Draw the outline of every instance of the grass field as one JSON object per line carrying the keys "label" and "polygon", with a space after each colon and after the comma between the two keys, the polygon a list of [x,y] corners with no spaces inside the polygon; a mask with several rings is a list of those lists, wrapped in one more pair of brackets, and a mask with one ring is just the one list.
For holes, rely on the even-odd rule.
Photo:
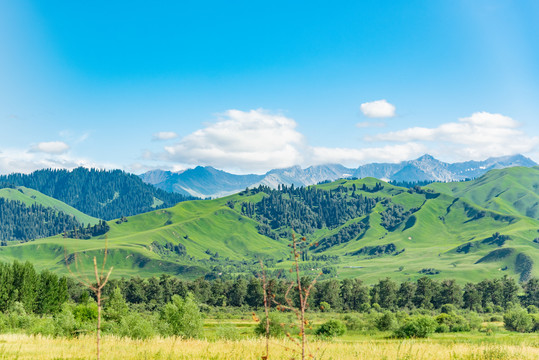
{"label": "grass field", "polygon": [[[339,339],[332,341],[314,341],[310,343],[310,350],[316,354],[316,359],[338,360],[355,359],[376,360],[380,359],[457,360],[504,360],[515,359],[530,360],[539,358],[539,338],[533,334],[496,334],[488,337],[483,334],[442,334],[426,340],[396,340],[364,336],[353,339]],[[183,340],[175,338],[158,338],[140,341],[107,336],[102,339],[102,359],[176,359],[181,360],[208,359],[239,360],[260,359],[264,352],[264,339],[218,340]],[[14,334],[0,335],[0,359],[41,359],[45,360],[76,359],[95,359],[95,338],[88,336],[73,339],[59,338],[52,338]],[[269,359],[284,359],[299,358],[294,352],[295,345],[287,340],[272,340],[270,347]]]}

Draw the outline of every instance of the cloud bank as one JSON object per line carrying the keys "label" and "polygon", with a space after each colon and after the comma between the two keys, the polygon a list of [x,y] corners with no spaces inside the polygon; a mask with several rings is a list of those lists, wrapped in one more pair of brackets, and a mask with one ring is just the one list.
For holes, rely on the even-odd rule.
{"label": "cloud bank", "polygon": [[530,152],[539,145],[539,137],[526,135],[520,128],[520,124],[511,118],[500,114],[494,114],[486,112],[477,112],[468,117],[461,118],[456,122],[445,123],[435,128],[415,127],[376,135],[368,138],[368,140],[375,141],[404,142],[415,142],[420,141],[439,148],[441,152],[449,152],[463,159],[481,159],[493,156],[499,156]]}
{"label": "cloud bank", "polygon": [[[229,110],[220,115],[216,121],[184,137],[174,145],[165,146],[162,153],[148,153],[146,158],[172,163],[177,169],[180,163],[183,168],[199,165],[209,165],[229,171],[262,173],[274,168],[282,168],[297,165],[305,166],[321,164],[338,163],[349,166],[355,166],[370,162],[398,162],[411,159],[429,153],[451,161],[478,160],[493,156],[511,155],[518,153],[528,153],[539,146],[539,138],[526,135],[520,128],[520,124],[511,118],[500,114],[493,114],[486,112],[478,112],[454,122],[446,123],[434,128],[414,127],[391,132],[382,133],[364,138],[368,145],[356,148],[312,146],[298,129],[296,121],[281,114],[275,114],[262,109],[247,111]],[[355,126],[358,128],[383,126],[376,123],[365,122]],[[392,110],[386,111],[385,115],[394,114],[394,107],[389,104]],[[381,116],[382,111],[376,113]]]}
{"label": "cloud bank", "polygon": [[210,165],[225,168],[249,169],[253,171],[265,171],[275,166],[286,167],[303,163],[306,150],[306,143],[303,135],[296,130],[297,125],[295,121],[282,115],[271,113],[261,109],[245,112],[238,110],[229,110],[219,116],[218,121],[183,138],[175,145],[165,147],[165,155],[168,160],[189,164]]}

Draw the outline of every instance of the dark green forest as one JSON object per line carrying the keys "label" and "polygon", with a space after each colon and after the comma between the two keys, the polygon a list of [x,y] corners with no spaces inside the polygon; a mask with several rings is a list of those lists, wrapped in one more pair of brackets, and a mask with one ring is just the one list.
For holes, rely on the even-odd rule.
{"label": "dark green forest", "polygon": [[[297,233],[306,235],[325,227],[333,229],[344,224],[350,220],[370,213],[379,200],[364,196],[354,190],[351,196],[347,196],[348,189],[342,186],[336,188],[329,191],[323,190],[313,187],[298,187],[281,185],[278,189],[272,189],[267,186],[262,186],[239,193],[245,195],[262,192],[268,195],[256,204],[248,203],[242,203],[241,211],[245,215],[255,219],[262,224],[260,232],[265,235],[270,236],[271,232],[286,228],[291,228]],[[341,242],[348,241],[356,236],[366,228],[357,225],[347,231],[341,235]],[[340,243],[335,239],[328,239],[325,248]],[[286,237],[289,233],[279,234]]]}
{"label": "dark green forest", "polygon": [[56,235],[67,229],[81,228],[81,224],[73,217],[57,210],[37,204],[28,206],[18,201],[10,201],[0,197],[0,241],[2,245],[6,245],[6,242],[15,240],[24,241]]}
{"label": "dark green forest", "polygon": [[71,171],[50,169],[39,170],[29,174],[13,174],[0,176],[0,183],[22,186],[34,189],[63,202],[91,216],[107,220],[134,215],[154,210],[173,206],[179,202],[194,199],[180,194],[167,192],[145,183],[137,176],[120,170],[99,170],[80,167]]}

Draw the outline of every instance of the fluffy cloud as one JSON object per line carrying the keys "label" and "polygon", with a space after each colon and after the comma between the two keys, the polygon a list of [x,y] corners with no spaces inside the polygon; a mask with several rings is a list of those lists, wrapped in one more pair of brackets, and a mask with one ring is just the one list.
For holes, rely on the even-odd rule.
{"label": "fluffy cloud", "polygon": [[370,118],[387,118],[395,116],[395,110],[396,110],[395,106],[389,103],[384,99],[375,101],[363,103],[360,107],[361,112],[366,116]]}
{"label": "fluffy cloud", "polygon": [[178,134],[174,132],[168,131],[164,131],[166,132],[158,132],[153,134],[152,139],[152,140],[157,141],[161,141],[174,139],[178,137]]}
{"label": "fluffy cloud", "polygon": [[444,152],[450,152],[464,159],[480,159],[492,156],[498,156],[529,152],[539,145],[539,136],[529,136],[519,129],[519,124],[511,118],[500,114],[494,114],[486,112],[477,112],[468,117],[462,118],[457,122],[446,123],[435,128],[415,127],[393,132],[381,134],[369,138],[366,140],[408,142],[419,141],[435,143]]}
{"label": "fluffy cloud", "polygon": [[69,145],[62,141],[54,141],[50,142],[41,142],[32,147],[31,151],[34,152],[40,152],[50,154],[61,154],[65,153],[70,149]]}
{"label": "fluffy cloud", "polygon": [[120,167],[113,164],[99,164],[91,160],[80,158],[75,158],[67,154],[52,155],[42,152],[36,152],[32,150],[26,151],[19,149],[3,149],[0,153],[0,174],[7,174],[17,172],[28,173],[36,170],[45,168],[62,169],[71,169],[82,166],[89,168],[97,168],[116,169]]}
{"label": "fluffy cloud", "polygon": [[252,171],[263,171],[277,167],[287,167],[302,163],[306,147],[303,135],[296,130],[297,125],[295,121],[282,115],[272,113],[261,109],[246,112],[238,110],[230,110],[220,115],[219,120],[183,138],[175,145],[165,147],[165,154],[167,159],[188,164],[209,165],[227,169],[248,169]]}

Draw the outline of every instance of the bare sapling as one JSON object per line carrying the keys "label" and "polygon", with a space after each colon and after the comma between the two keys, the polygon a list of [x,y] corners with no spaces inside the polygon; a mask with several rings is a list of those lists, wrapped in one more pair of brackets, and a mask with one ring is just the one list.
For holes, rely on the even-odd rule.
{"label": "bare sapling", "polygon": [[73,253],[73,261],[75,264],[77,274],[73,273],[70,267],[70,263],[68,260],[67,253],[65,253],[65,258],[66,266],[70,274],[79,282],[90,290],[96,294],[98,312],[97,316],[96,333],[96,356],[97,360],[100,360],[101,321],[102,303],[103,299],[102,296],[102,290],[107,283],[114,267],[111,267],[105,275],[105,270],[108,252],[108,239],[106,236],[106,240],[103,259],[101,269],[98,268],[97,260],[95,256],[93,258],[93,267],[95,278],[95,284],[86,276],[82,274],[79,268],[79,262],[77,252]]}
{"label": "bare sapling", "polygon": [[265,271],[264,266],[262,261],[259,261],[262,269],[262,275],[263,299],[265,315],[265,355],[262,356],[262,360],[269,360],[269,347],[270,329],[269,306],[270,306],[268,296],[267,285],[268,285]]}
{"label": "bare sapling", "polygon": [[[300,274],[299,261],[300,253],[298,249],[298,243],[294,234],[292,234],[292,250],[294,265],[295,269],[291,269],[291,271],[295,270],[296,280],[291,282],[284,296],[287,305],[282,304],[277,302],[273,296],[272,300],[277,306],[280,311],[287,310],[292,311],[296,316],[299,322],[299,341],[287,333],[287,337],[299,348],[299,352],[302,360],[306,360],[306,357],[312,358],[316,357],[308,349],[308,345],[306,333],[306,327],[310,328],[310,324],[305,314],[308,307],[308,299],[315,284],[321,273],[318,273],[316,277],[311,281],[309,285],[305,287],[302,283]],[[295,306],[294,300],[291,296],[291,289],[297,289],[299,298],[299,306]],[[301,241],[305,242],[306,238],[302,237]]]}

